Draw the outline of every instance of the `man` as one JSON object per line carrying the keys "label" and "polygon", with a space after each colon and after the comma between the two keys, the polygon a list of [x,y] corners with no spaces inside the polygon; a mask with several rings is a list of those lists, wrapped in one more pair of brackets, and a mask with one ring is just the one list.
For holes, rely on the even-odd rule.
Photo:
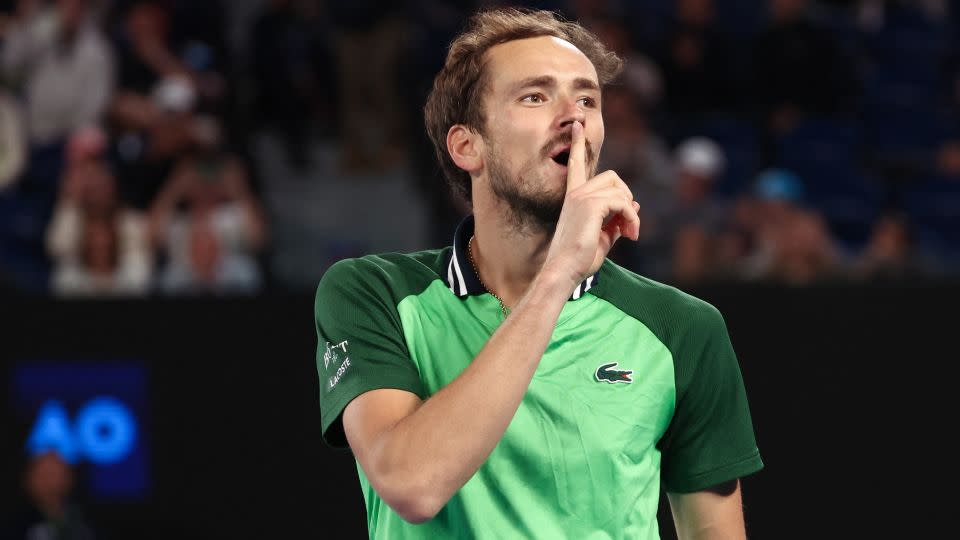
{"label": "man", "polygon": [[69,463],[55,451],[47,451],[30,457],[24,475],[24,486],[27,497],[27,504],[16,514],[12,515],[9,524],[0,527],[0,537],[14,539],[34,540],[40,539],[92,540],[97,536],[81,510],[71,500],[71,493],[74,483],[74,475]]}
{"label": "man", "polygon": [[658,538],[657,511],[661,480],[667,491],[681,538],[739,538],[745,537],[738,478],[761,468],[739,369],[720,314],[709,304],[626,271],[604,257],[622,235],[635,240],[639,233],[638,205],[616,172],[593,174],[604,133],[600,107],[601,87],[618,73],[620,62],[579,25],[557,21],[550,13],[507,10],[480,13],[453,43],[425,108],[427,127],[447,177],[459,192],[471,198],[474,214],[460,225],[452,247],[406,255],[390,254],[342,261],[330,268],[319,284],[315,307],[323,430],[329,444],[350,446],[357,460],[371,538]]}

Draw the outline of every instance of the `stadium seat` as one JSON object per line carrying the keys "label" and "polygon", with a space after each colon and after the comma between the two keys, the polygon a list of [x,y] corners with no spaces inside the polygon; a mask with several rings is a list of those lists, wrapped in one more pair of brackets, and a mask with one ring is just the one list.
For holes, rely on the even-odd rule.
{"label": "stadium seat", "polygon": [[864,34],[864,43],[867,63],[865,77],[865,100],[867,104],[932,105],[943,84],[943,63],[949,48],[949,33],[946,23],[928,17],[920,8],[891,6],[882,26],[878,31]]}
{"label": "stadium seat", "polygon": [[847,248],[854,249],[864,244],[869,236],[872,225],[880,213],[884,198],[882,185],[863,172],[860,160],[862,146],[859,128],[851,121],[821,118],[815,118],[804,121],[777,142],[777,165],[794,172],[802,179],[807,190],[807,202],[823,214],[836,238]]}
{"label": "stadium seat", "polygon": [[956,266],[960,263],[960,178],[931,175],[905,187],[902,196],[903,207],[909,219],[916,245],[924,253],[931,254]]}
{"label": "stadium seat", "polygon": [[721,33],[736,37],[746,37],[751,36],[762,30],[767,20],[767,2],[760,0],[715,0],[714,4],[715,8],[716,26]]}
{"label": "stadium seat", "polygon": [[867,104],[864,111],[863,122],[869,154],[873,162],[882,168],[894,168],[922,172],[933,160],[933,155],[944,141],[958,133],[951,117],[931,105],[929,96],[916,95],[911,99],[909,90],[904,89],[903,98]]}
{"label": "stadium seat", "polygon": [[49,273],[49,265],[44,249],[44,236],[46,225],[50,218],[51,208],[47,202],[33,197],[26,197],[14,192],[0,193],[0,266],[6,279],[11,280],[18,289],[38,293],[46,292]]}

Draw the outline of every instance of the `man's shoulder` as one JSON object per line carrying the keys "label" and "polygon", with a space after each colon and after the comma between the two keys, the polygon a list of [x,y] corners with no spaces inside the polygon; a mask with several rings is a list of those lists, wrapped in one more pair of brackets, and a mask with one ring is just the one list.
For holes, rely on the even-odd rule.
{"label": "man's shoulder", "polygon": [[406,253],[391,253],[371,254],[360,257],[343,259],[333,264],[324,274],[318,287],[318,296],[326,290],[358,287],[368,291],[375,291],[383,294],[388,293],[401,297],[419,292],[428,286],[433,280],[442,279],[441,270],[446,252],[451,248],[445,248]]}
{"label": "man's shoulder", "polygon": [[378,273],[382,273],[392,276],[397,275],[426,274],[439,275],[445,255],[449,248],[404,253],[389,252],[389,253],[371,254],[359,257],[343,259],[336,262],[325,274],[346,275],[366,275]]}
{"label": "man's shoulder", "polygon": [[619,309],[649,326],[669,326],[676,330],[686,327],[702,325],[707,322],[714,323],[722,318],[718,310],[708,302],[672,286],[635,273],[608,260],[601,269],[600,283],[595,294],[612,304]]}
{"label": "man's shoulder", "polygon": [[655,304],[659,307],[684,311],[695,311],[713,308],[708,302],[672,286],[641,275],[608,260],[603,266],[601,272],[601,282],[607,285],[602,289],[606,296],[612,297],[623,296],[633,301],[639,300]]}

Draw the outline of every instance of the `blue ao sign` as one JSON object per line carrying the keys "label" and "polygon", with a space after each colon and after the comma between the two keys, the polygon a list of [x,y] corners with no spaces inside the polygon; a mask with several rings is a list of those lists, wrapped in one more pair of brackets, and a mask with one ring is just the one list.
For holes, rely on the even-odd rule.
{"label": "blue ao sign", "polygon": [[144,367],[134,362],[87,363],[46,362],[19,365],[13,372],[13,405],[18,414],[30,427],[24,447],[29,454],[37,454],[54,450],[72,464],[83,464],[86,471],[86,490],[90,496],[102,499],[139,499],[148,494],[149,484],[147,461],[146,402],[147,381]]}

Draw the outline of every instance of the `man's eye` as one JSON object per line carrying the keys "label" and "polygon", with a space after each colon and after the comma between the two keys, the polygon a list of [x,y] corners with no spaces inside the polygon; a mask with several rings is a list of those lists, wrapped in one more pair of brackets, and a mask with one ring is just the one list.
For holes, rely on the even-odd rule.
{"label": "man's eye", "polygon": [[543,102],[543,98],[541,95],[537,94],[526,95],[522,100],[522,101],[532,103],[541,103]]}
{"label": "man's eye", "polygon": [[592,107],[596,106],[596,100],[592,98],[588,97],[584,97],[579,100],[582,104],[584,106],[588,107]]}

